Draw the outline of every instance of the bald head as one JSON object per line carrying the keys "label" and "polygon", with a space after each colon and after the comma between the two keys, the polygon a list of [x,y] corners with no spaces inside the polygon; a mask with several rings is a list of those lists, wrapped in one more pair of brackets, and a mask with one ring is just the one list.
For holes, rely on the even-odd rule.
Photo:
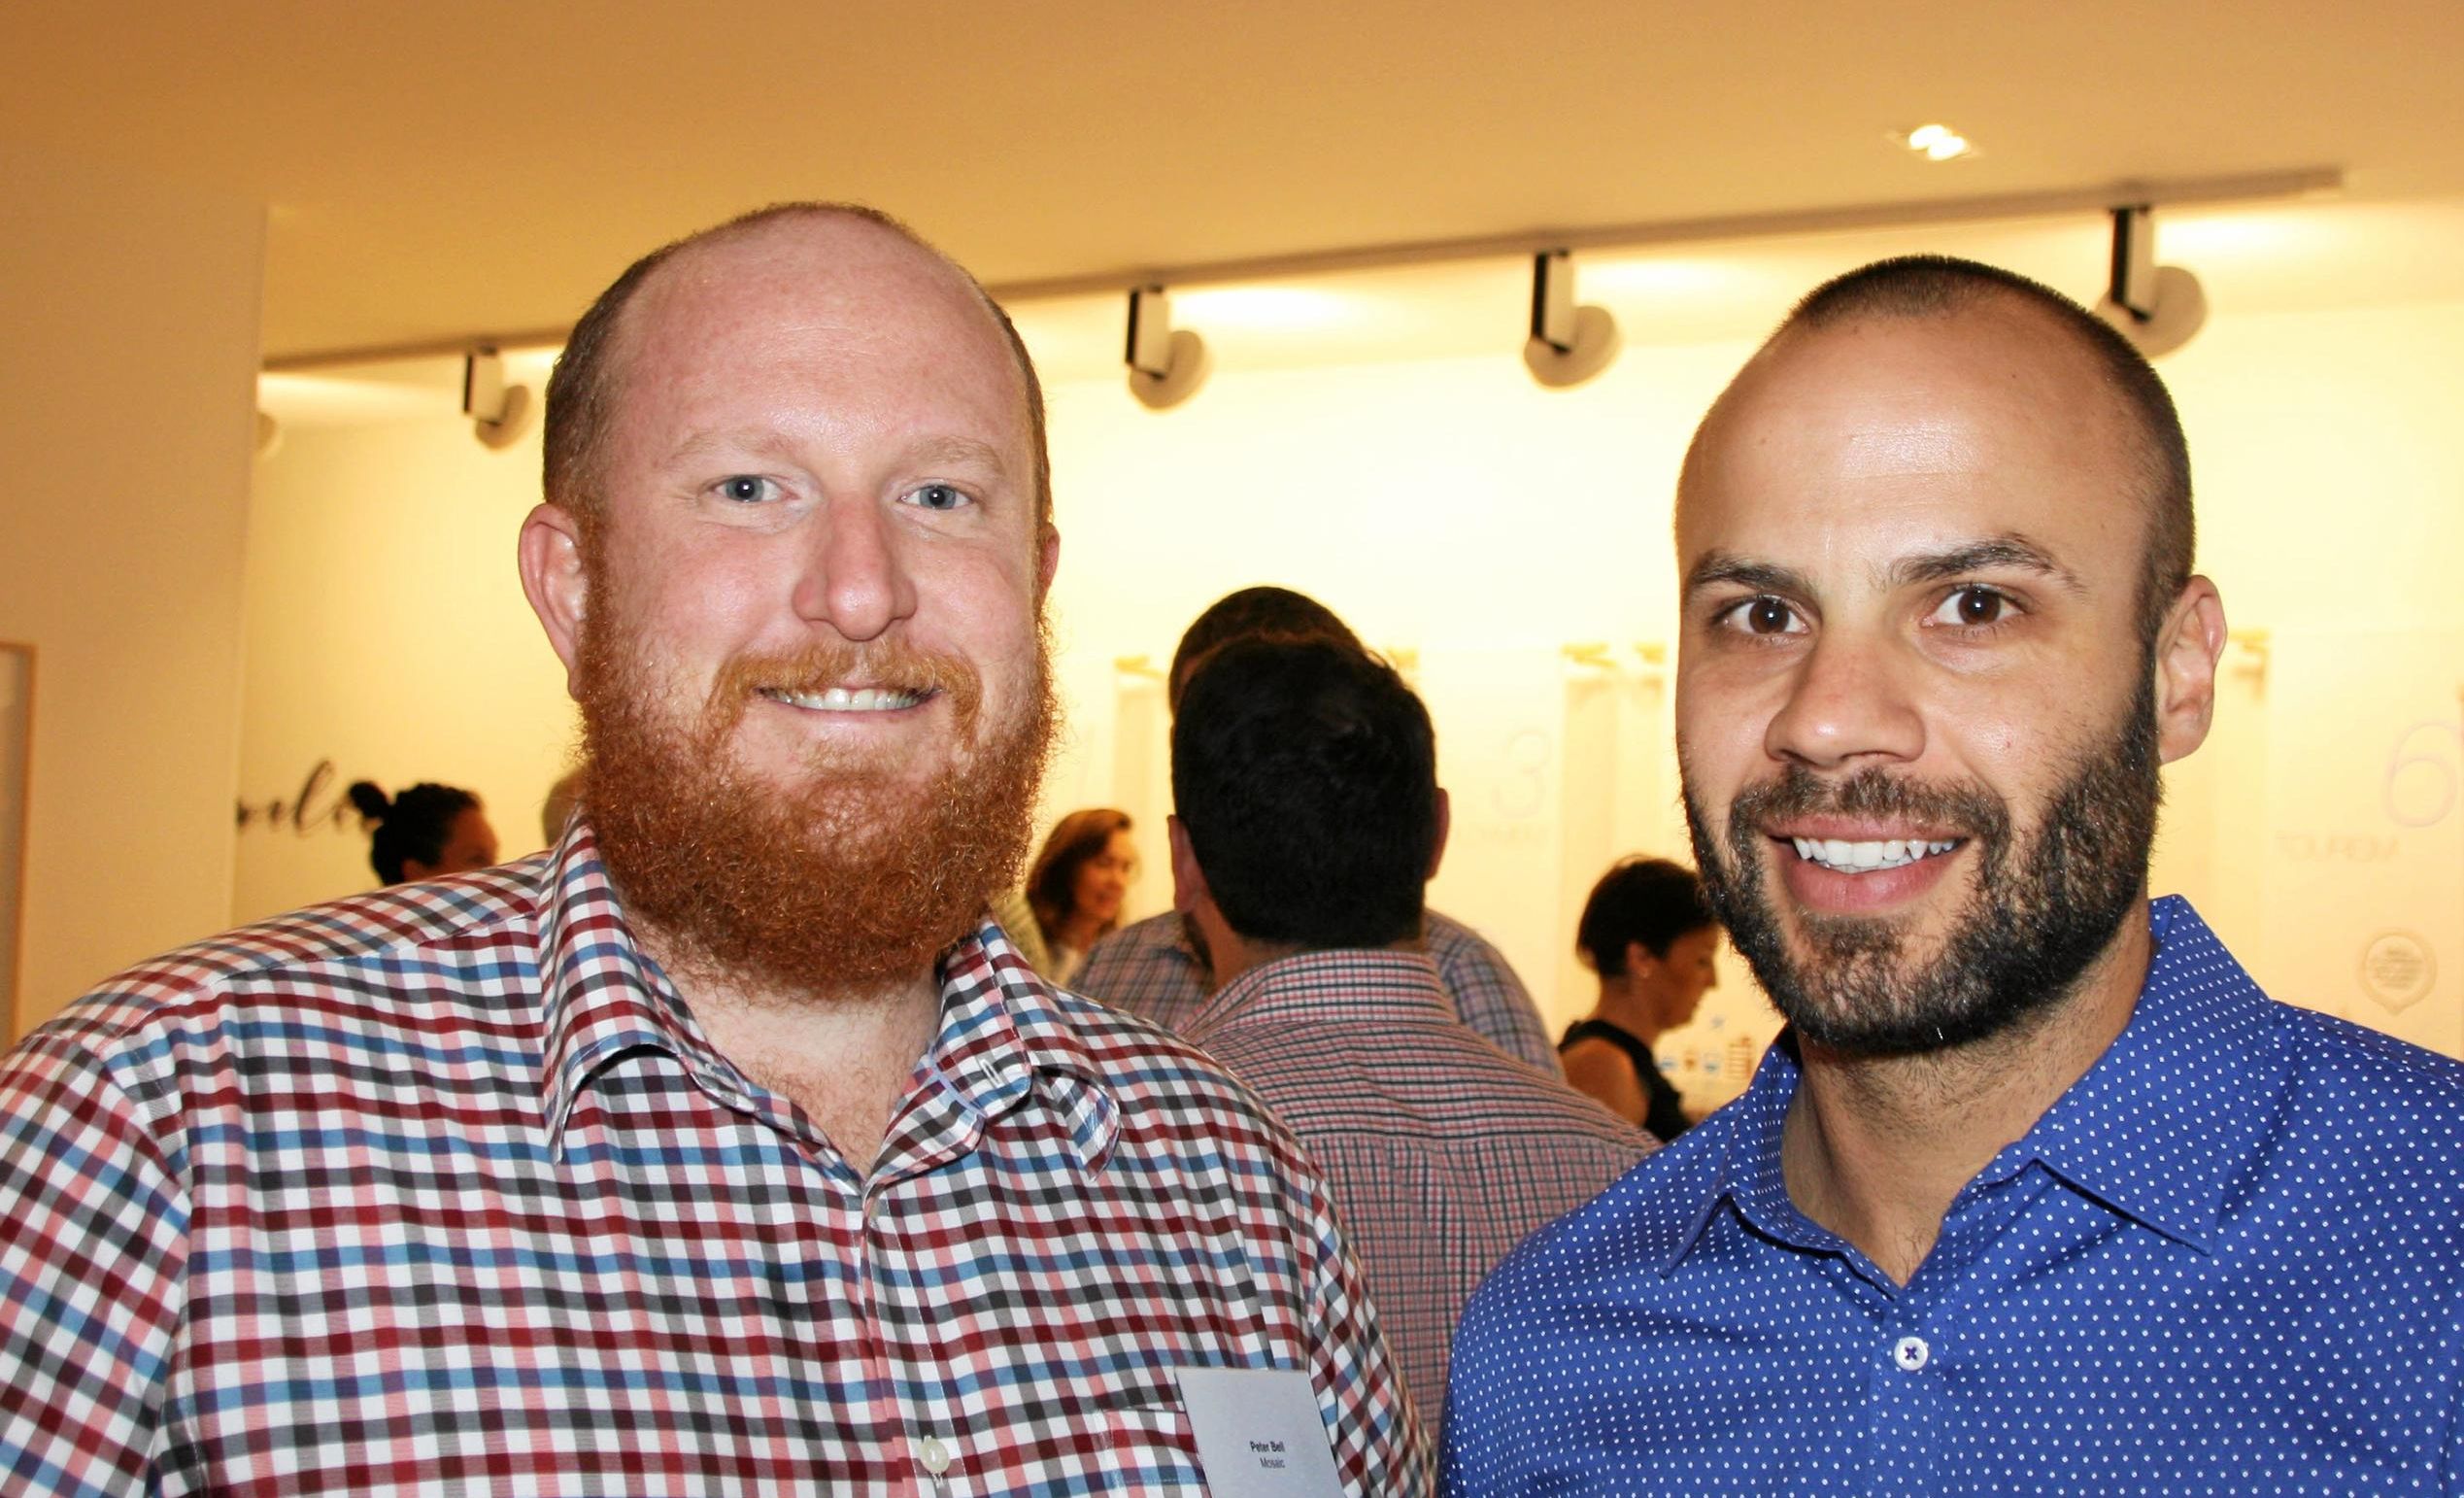
{"label": "bald head", "polygon": [[[2070,298],[2024,276],[1978,262],[1941,255],[1909,255],[1879,261],[1836,278],[1806,295],[1738,374],[1703,421],[1689,448],[1677,492],[1680,515],[1698,485],[1712,445],[1724,437],[1744,398],[1767,380],[1775,366],[1824,337],[1868,325],[1983,319],[2007,325],[2016,340],[2063,351],[2079,379],[2065,384],[2104,408],[2077,413],[2081,437],[2115,449],[2110,453],[2082,452],[2082,461],[2114,461],[2145,517],[2145,562],[2138,601],[2142,632],[2150,638],[2192,570],[2195,534],[2187,447],[2175,406],[2158,374],[2120,333]],[[2065,398],[2049,387],[2046,399]]]}
{"label": "bald head", "polygon": [[1032,362],[1012,323],[966,271],[894,217],[857,203],[800,202],[768,206],[662,247],[637,259],[604,290],[575,325],[549,383],[544,426],[543,488],[546,499],[572,514],[587,532],[594,530],[606,512],[602,482],[612,424],[627,364],[629,312],[646,292],[701,260],[751,238],[804,229],[832,234],[843,244],[878,251],[883,240],[897,256],[917,258],[966,290],[997,330],[1017,370],[1030,443],[1039,530],[1051,528],[1051,493],[1043,397]]}

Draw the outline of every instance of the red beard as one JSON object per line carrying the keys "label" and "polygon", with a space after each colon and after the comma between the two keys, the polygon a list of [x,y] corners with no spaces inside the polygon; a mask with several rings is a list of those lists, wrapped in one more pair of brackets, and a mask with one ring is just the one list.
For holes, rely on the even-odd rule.
{"label": "red beard", "polygon": [[[1047,634],[1039,625],[1033,696],[1019,719],[976,742],[981,682],[964,660],[922,653],[889,637],[861,646],[821,642],[794,657],[739,658],[723,668],[695,724],[664,702],[664,691],[642,667],[643,654],[603,585],[581,640],[577,686],[588,760],[586,805],[603,862],[628,914],[676,946],[676,958],[796,993],[874,991],[927,973],[944,949],[975,929],[994,894],[1015,885],[1031,838],[1034,802],[1057,723]],[[820,686],[855,678],[938,688],[950,700],[953,732],[962,747],[923,786],[899,783],[896,766],[840,764],[817,752],[801,785],[776,786],[747,775],[728,759],[727,744],[759,688]]]}

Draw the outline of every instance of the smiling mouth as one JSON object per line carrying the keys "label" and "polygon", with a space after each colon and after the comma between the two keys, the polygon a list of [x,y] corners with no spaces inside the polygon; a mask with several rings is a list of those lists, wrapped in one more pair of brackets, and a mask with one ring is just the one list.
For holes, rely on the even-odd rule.
{"label": "smiling mouth", "polygon": [[937,693],[935,689],[859,688],[830,687],[820,691],[799,691],[781,688],[762,688],[759,695],[773,701],[807,710],[842,712],[885,712],[901,710],[917,706]]}
{"label": "smiling mouth", "polygon": [[1862,873],[1901,868],[1950,852],[1965,839],[1909,839],[1865,840],[1823,839],[1795,836],[1778,839],[1791,843],[1800,859],[1836,872]]}

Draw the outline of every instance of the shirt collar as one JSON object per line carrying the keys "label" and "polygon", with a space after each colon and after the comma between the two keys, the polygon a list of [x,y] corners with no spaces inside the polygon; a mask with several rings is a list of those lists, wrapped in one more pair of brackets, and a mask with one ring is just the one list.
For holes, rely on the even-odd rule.
{"label": "shirt collar", "polygon": [[[2290,1064],[2275,1038],[2265,996],[2184,900],[2171,895],[2153,902],[2149,915],[2155,954],[2130,1020],[2104,1055],[2048,1108],[2027,1135],[2002,1151],[1977,1178],[2002,1178],[2039,1163],[2070,1186],[2159,1233],[2205,1252],[2211,1249],[2229,1183],[2263,1143],[2268,1110],[2261,1103],[2282,1089]],[[1782,1127],[1802,1072],[1791,1038],[1784,1035],[1769,1050],[1744,1095],[1697,1130],[1715,1153],[1696,1211],[1661,1269],[1670,1273],[1699,1240],[1722,1202],[1729,1202],[1759,1230],[1803,1249],[1837,1249],[1839,1242],[1802,1216],[1788,1198],[1779,1163]]]}
{"label": "shirt collar", "polygon": [[1449,1023],[1456,1019],[1455,1008],[1431,959],[1423,952],[1383,949],[1332,949],[1295,954],[1250,968],[1211,995],[1184,1028],[1194,1038],[1231,1023],[1272,1018],[1322,1018],[1338,1008],[1356,1018],[1365,1006],[1374,1006],[1384,1020],[1401,1021],[1417,1018]]}
{"label": "shirt collar", "polygon": [[2263,1144],[2272,1109],[2265,1105],[2287,1084],[2292,1061],[2280,1043],[2265,995],[2180,897],[2164,897],[2150,907],[2155,955],[2133,1016],[2106,1054],[1989,1170],[2011,1172],[2035,1160],[2078,1190],[2151,1228],[2207,1252],[2211,1248],[2229,1185]]}
{"label": "shirt collar", "polygon": [[[621,1053],[644,1047],[667,1051],[698,1069],[719,1062],[667,975],[639,948],[584,819],[578,816],[540,867],[538,952],[545,1023],[544,1105],[551,1135],[560,1138],[579,1096],[603,1064]],[[1117,1107],[1082,1037],[1058,996],[1019,955],[996,922],[988,919],[941,959],[942,1022],[925,1064],[946,1084],[962,1109],[979,1122],[1020,1105],[1043,1083],[1089,1168],[1098,1165],[1118,1135]]]}

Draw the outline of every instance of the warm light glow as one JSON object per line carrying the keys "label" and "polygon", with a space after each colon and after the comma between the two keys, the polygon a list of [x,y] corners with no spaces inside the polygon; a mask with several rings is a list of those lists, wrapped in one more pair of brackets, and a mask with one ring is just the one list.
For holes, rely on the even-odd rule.
{"label": "warm light glow", "polygon": [[1609,294],[1676,293],[1699,293],[1732,286],[1738,280],[1733,263],[1703,257],[1610,257],[1596,254],[1582,257],[1578,272],[1578,288],[1585,292]]}
{"label": "warm light glow", "polygon": [[1954,159],[1971,153],[1973,147],[1966,137],[1946,125],[1938,122],[1921,125],[1908,132],[1902,138],[1907,148],[1936,161]]}
{"label": "warm light glow", "polygon": [[1232,286],[1174,290],[1172,295],[1173,323],[1202,331],[1209,325],[1274,331],[1318,329],[1352,321],[1353,311],[1346,298],[1329,291],[1296,287],[1265,286]]}

